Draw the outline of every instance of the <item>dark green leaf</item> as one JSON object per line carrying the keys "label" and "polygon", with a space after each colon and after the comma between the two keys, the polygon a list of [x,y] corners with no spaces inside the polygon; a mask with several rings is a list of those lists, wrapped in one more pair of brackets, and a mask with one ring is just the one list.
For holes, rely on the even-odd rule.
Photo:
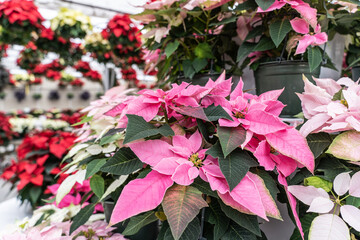
{"label": "dark green leaf", "polygon": [[124,141],[124,145],[135,140],[144,138],[160,134],[163,136],[174,136],[174,132],[173,131],[169,125],[164,125],[159,128],[157,128],[153,125],[147,122],[140,116],[129,114],[127,114],[128,120],[128,124],[126,129],[126,133]]}
{"label": "dark green leaf", "polygon": [[224,158],[223,154],[219,141],[217,142],[210,148],[206,151],[206,154],[208,154],[215,158]]}
{"label": "dark green leaf", "polygon": [[255,0],[258,5],[261,9],[265,11],[266,10],[276,1],[274,0]]}
{"label": "dark green leaf", "polygon": [[[194,220],[188,224],[187,228],[184,231],[179,240],[197,240],[199,239],[200,231],[200,223],[198,218],[194,218]],[[170,228],[168,228],[165,234],[165,235],[164,239],[169,240],[174,240]]]}
{"label": "dark green leaf", "polygon": [[242,43],[238,49],[237,56],[237,62],[238,62],[249,55],[252,51],[253,52],[256,45],[257,44],[253,43],[244,42],[243,45]]}
{"label": "dark green leaf", "polygon": [[109,143],[112,143],[121,138],[123,136],[120,134],[114,134],[112,135],[103,136],[105,137],[101,138],[100,143],[101,146]]}
{"label": "dark green leaf", "polygon": [[101,169],[101,171],[110,173],[118,175],[125,175],[129,174],[142,167],[144,165],[143,164],[138,158],[131,150],[130,148],[121,148],[111,157]]}
{"label": "dark green leaf", "polygon": [[259,236],[261,236],[261,234],[258,221],[256,216],[242,213],[235,210],[233,208],[226,205],[222,202],[219,199],[219,203],[223,212],[224,212],[226,216],[242,227],[255,234]]}
{"label": "dark green leaf", "polygon": [[254,51],[265,51],[275,48],[275,46],[273,42],[270,38],[266,37],[262,37],[259,42],[258,42],[253,50]]}
{"label": "dark green leaf", "polygon": [[222,211],[220,206],[218,202],[214,200],[213,200],[209,206],[210,213],[208,222],[209,221],[212,224],[214,224],[214,240],[217,240],[221,238],[224,234],[228,228],[230,220]]}
{"label": "dark green leaf", "polygon": [[70,228],[70,234],[76,230],[77,228],[86,223],[92,214],[93,214],[95,206],[98,203],[93,203],[91,204],[90,204],[81,209],[77,215],[73,218],[73,221]]}
{"label": "dark green leaf", "polygon": [[279,20],[272,23],[269,28],[270,30],[270,35],[276,47],[278,47],[284,39],[287,34],[292,28],[289,20],[287,19],[282,19],[284,20]]}
{"label": "dark green leaf", "polygon": [[254,234],[242,227],[233,222],[231,222],[227,231],[222,238],[222,240],[235,240],[233,239],[242,240],[256,240],[256,236]]}
{"label": "dark green leaf", "polygon": [[234,22],[237,20],[237,16],[231,16],[230,18],[226,18],[221,21],[214,23],[212,23],[208,26],[215,26],[222,25]]}
{"label": "dark green leaf", "polygon": [[199,43],[196,47],[195,49],[195,53],[196,57],[201,58],[211,59],[214,58],[211,47],[208,43],[204,42],[205,43]]}
{"label": "dark green leaf", "polygon": [[106,163],[106,158],[102,158],[104,159],[99,159],[92,161],[88,164],[86,168],[86,172],[85,179],[87,179],[99,171],[102,166]]}
{"label": "dark green leaf", "polygon": [[[304,240],[308,240],[309,231],[310,231],[311,224],[313,220],[317,215],[318,214],[305,214],[305,216],[301,217],[300,220],[303,230],[304,236]],[[291,237],[290,236],[290,240],[303,240],[298,229],[299,228],[295,228],[295,229]]]}
{"label": "dark green leaf", "polygon": [[143,227],[153,222],[158,220],[159,219],[155,216],[155,212],[154,211],[150,211],[143,214],[141,214],[131,218],[125,229],[122,233],[122,234],[126,236],[135,234]]}
{"label": "dark green leaf", "polygon": [[104,193],[105,183],[104,179],[99,175],[95,175],[91,177],[90,182],[90,186],[92,190],[95,194],[97,197],[101,198],[101,197]]}
{"label": "dark green leaf", "polygon": [[189,60],[184,60],[182,63],[184,75],[187,79],[188,78],[192,79],[196,72],[196,71],[193,66],[192,62]]}
{"label": "dark green leaf", "polygon": [[207,118],[207,117],[203,108],[201,107],[182,106],[181,106],[179,107],[170,107],[174,110],[179,113],[184,115],[189,116],[200,119],[207,121],[209,121]]}
{"label": "dark green leaf", "polygon": [[360,198],[355,197],[351,196],[349,196],[348,198],[347,196],[346,203],[348,205],[352,205],[358,208],[360,207]]}
{"label": "dark green leaf", "polygon": [[242,3],[237,5],[235,9],[235,11],[241,11],[251,9],[256,9],[257,5],[255,2],[256,1],[247,0],[249,1],[245,1]]}
{"label": "dark green leaf", "polygon": [[35,187],[31,188],[31,192],[30,190],[29,193],[31,201],[35,204],[38,201],[40,196],[43,191],[42,191],[41,187]]}
{"label": "dark green leaf", "polygon": [[208,61],[204,58],[196,58],[192,63],[192,65],[195,71],[198,72],[202,70],[204,68],[205,68],[208,63]]}
{"label": "dark green leaf", "polygon": [[331,136],[327,133],[322,132],[324,133],[319,133],[311,134],[307,136],[307,141],[310,148],[313,154],[315,159],[321,155],[329,146],[331,144],[332,140]]}
{"label": "dark green leaf", "polygon": [[165,53],[167,57],[171,56],[177,49],[180,43],[178,42],[180,41],[175,40],[174,42],[168,43],[166,47],[165,48]]}
{"label": "dark green leaf", "polygon": [[191,186],[192,186],[196,188],[204,194],[211,196],[215,198],[218,198],[217,193],[215,191],[211,190],[209,183],[206,182],[199,178],[196,178]]}
{"label": "dark green leaf", "polygon": [[237,148],[243,143],[244,143],[246,136],[246,131],[242,126],[234,127],[222,127],[218,126],[217,129],[219,139],[220,143],[224,156],[225,157],[227,157],[233,150]]}
{"label": "dark green leaf", "polygon": [[232,119],[229,115],[220,105],[216,106],[213,104],[208,107],[204,109],[204,111],[209,121],[216,121],[222,118],[230,120],[232,120]]}
{"label": "dark green leaf", "polygon": [[256,37],[263,35],[264,29],[264,27],[263,26],[259,26],[257,27],[256,27],[249,32],[245,39],[245,41],[250,40]]}
{"label": "dark green leaf", "polygon": [[279,188],[278,190],[277,185],[273,178],[270,176],[268,172],[260,169],[256,169],[256,174],[262,178],[264,182],[266,187],[269,191],[273,199],[277,199],[277,193],[279,192]]}
{"label": "dark green leaf", "polygon": [[312,72],[317,68],[319,67],[322,61],[322,55],[320,49],[317,47],[308,47],[307,52],[308,56],[308,60],[309,64],[310,72]]}

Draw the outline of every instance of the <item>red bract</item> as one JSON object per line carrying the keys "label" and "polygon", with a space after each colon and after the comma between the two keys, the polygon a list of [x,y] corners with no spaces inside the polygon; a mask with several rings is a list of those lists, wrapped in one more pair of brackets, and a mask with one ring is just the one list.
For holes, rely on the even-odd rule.
{"label": "red bract", "polygon": [[21,25],[23,24],[23,21],[28,21],[33,25],[38,28],[42,27],[41,26],[41,22],[45,20],[44,19],[40,14],[38,11],[37,7],[34,5],[33,1],[21,0],[8,0],[10,1],[5,1],[1,3],[0,8],[0,18],[4,18],[8,19],[11,24],[17,23]]}
{"label": "red bract", "polygon": [[98,71],[94,70],[89,70],[89,71],[83,74],[83,76],[89,79],[89,80],[99,82],[99,81],[101,82],[102,77],[100,73]]}
{"label": "red bract", "polygon": [[10,117],[6,116],[3,112],[0,112],[0,145],[6,145],[8,141],[12,139],[13,137],[17,135],[16,133],[12,131],[11,125],[9,121]]}
{"label": "red bract", "polygon": [[77,78],[71,82],[70,85],[77,87],[81,87],[85,84],[84,83],[81,79]]}
{"label": "red bract", "polygon": [[46,77],[49,79],[58,80],[62,77],[61,76],[60,72],[54,71],[50,69],[46,72]]}
{"label": "red bract", "polygon": [[88,62],[82,61],[81,60],[79,61],[73,66],[77,71],[82,72],[87,72],[91,70],[90,65]]}

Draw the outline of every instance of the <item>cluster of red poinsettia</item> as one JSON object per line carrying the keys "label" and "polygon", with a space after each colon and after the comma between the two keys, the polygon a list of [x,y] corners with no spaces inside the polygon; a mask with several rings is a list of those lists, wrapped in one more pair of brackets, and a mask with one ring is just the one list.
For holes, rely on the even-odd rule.
{"label": "cluster of red poinsettia", "polygon": [[17,135],[16,133],[12,131],[12,127],[9,121],[9,119],[10,117],[5,115],[3,112],[0,112],[0,145],[6,145],[13,137]]}
{"label": "cluster of red poinsettia", "polygon": [[96,82],[101,82],[102,78],[101,74],[98,71],[94,70],[89,70],[88,72],[84,73],[83,72],[83,77],[85,77],[90,80]]}
{"label": "cluster of red poinsettia", "polygon": [[37,32],[41,29],[41,24],[45,19],[41,16],[32,0],[6,0],[0,3],[0,20],[2,23],[3,30],[1,36],[1,41],[5,43],[18,43],[22,44],[27,43],[30,38],[31,40],[31,32]]}
{"label": "cluster of red poinsettia", "polygon": [[70,84],[72,86],[77,87],[81,87],[85,84],[84,83],[81,79],[77,78],[73,80]]}
{"label": "cluster of red poinsettia", "polygon": [[92,81],[97,82],[101,82],[102,77],[100,73],[98,71],[94,70],[91,69],[89,62],[84,61],[80,60],[73,66],[75,69],[83,74],[83,78],[84,77]]}
{"label": "cluster of red poinsettia", "polygon": [[87,71],[91,70],[91,68],[89,62],[83,61],[81,60],[77,62],[73,67],[74,68],[78,71],[82,73],[89,72]]}
{"label": "cluster of red poinsettia", "polygon": [[62,65],[58,59],[56,59],[51,62],[52,63],[44,64],[39,64],[34,67],[35,68],[30,71],[36,76],[45,76],[49,79],[54,80],[59,80],[61,77],[60,71],[64,69],[65,69],[66,66]]}
{"label": "cluster of red poinsettia", "polygon": [[56,36],[54,31],[50,28],[48,28],[42,27],[41,31],[35,43],[39,49],[43,50],[44,51],[56,52],[57,53],[63,49],[67,43],[66,39],[60,36]]}
{"label": "cluster of red poinsettia", "polygon": [[134,24],[131,20],[129,16],[125,14],[126,15],[117,14],[108,22],[107,26],[101,33],[104,39],[107,39],[110,43],[112,49],[115,56],[121,59],[121,63],[125,64],[140,63],[141,61],[141,52],[139,49],[141,46],[141,34],[138,28]]}
{"label": "cluster of red poinsettia", "polygon": [[[74,123],[79,123],[84,115],[84,113],[80,113],[80,110],[76,111],[69,110],[67,111],[63,111],[60,115],[59,119],[60,119],[67,122],[71,125],[76,124]],[[75,128],[81,128],[83,124],[79,124],[81,125],[72,126]]]}
{"label": "cluster of red poinsettia", "polygon": [[[36,132],[24,138],[22,142],[17,149],[17,161],[13,160],[10,166],[6,168],[0,177],[16,185],[17,189],[22,200],[29,200],[34,207],[42,204],[41,199],[46,198],[45,191],[47,187],[53,184],[62,182],[66,178],[66,174],[61,173],[61,160],[68,150],[70,146],[72,146],[76,138],[74,134],[66,132],[48,130],[40,132]],[[59,176],[56,180],[55,178],[59,173]]]}
{"label": "cluster of red poinsettia", "polygon": [[42,52],[40,51],[34,43],[35,42],[29,42],[21,52],[16,62],[19,67],[23,69],[30,70],[34,69],[35,67],[41,63],[41,60],[43,56]]}
{"label": "cluster of red poinsettia", "polygon": [[136,81],[137,79],[137,74],[135,70],[131,67],[127,68],[123,68],[121,69],[122,79],[130,81]]}
{"label": "cluster of red poinsettia", "polygon": [[9,45],[7,44],[0,44],[0,59],[3,57],[7,57],[7,53],[6,50],[8,49]]}

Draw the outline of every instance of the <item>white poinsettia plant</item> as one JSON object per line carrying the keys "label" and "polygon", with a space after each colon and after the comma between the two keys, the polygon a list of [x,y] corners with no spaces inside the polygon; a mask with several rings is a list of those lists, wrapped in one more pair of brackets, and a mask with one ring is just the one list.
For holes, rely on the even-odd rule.
{"label": "white poinsettia plant", "polygon": [[[360,198],[360,172],[356,172],[351,178],[350,172],[341,173],[336,176],[333,183],[333,189],[327,189],[330,193],[330,194],[323,188],[317,188],[313,186],[303,186],[297,185],[289,186],[288,190],[299,200],[303,203],[310,206],[307,212],[318,213],[320,216],[315,217],[311,224],[308,237],[309,240],[345,240],[356,239],[354,235],[350,232],[349,227],[359,232],[360,230],[360,211],[358,201],[352,199]],[[347,201],[351,199],[353,201]]]}

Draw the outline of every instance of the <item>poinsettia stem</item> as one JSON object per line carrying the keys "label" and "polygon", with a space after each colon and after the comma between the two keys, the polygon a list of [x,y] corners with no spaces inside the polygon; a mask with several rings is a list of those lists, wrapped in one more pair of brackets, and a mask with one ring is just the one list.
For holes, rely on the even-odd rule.
{"label": "poinsettia stem", "polygon": [[169,121],[166,109],[163,107],[161,107],[164,113],[165,121],[168,125],[169,123]]}
{"label": "poinsettia stem", "polygon": [[348,195],[343,198],[339,200],[340,202],[344,200],[350,196],[351,195]]}

